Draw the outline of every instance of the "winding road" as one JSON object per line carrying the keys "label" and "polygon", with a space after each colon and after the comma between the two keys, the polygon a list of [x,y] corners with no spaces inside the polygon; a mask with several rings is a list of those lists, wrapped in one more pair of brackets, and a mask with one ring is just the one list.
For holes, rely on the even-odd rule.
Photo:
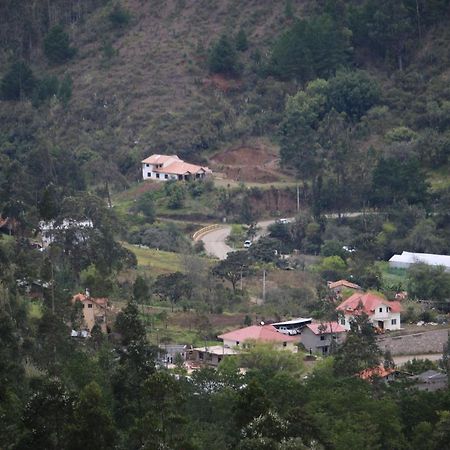
{"label": "winding road", "polygon": [[[226,259],[228,253],[234,250],[233,248],[226,244],[226,241],[231,232],[231,225],[224,225],[200,235],[202,236],[198,238],[204,242],[206,253],[211,255],[219,259]],[[266,234],[268,226],[276,222],[276,219],[262,221],[257,223],[257,227],[259,228],[256,238],[257,238]],[[359,211],[357,212],[345,212],[340,215],[342,217],[356,217],[365,214],[376,214],[376,212]],[[340,216],[336,213],[325,214],[325,218],[337,218]],[[287,219],[289,221],[293,221],[296,219],[292,217]]]}
{"label": "winding road", "polygon": [[[234,251],[234,249],[225,243],[231,232],[231,225],[224,225],[219,228],[214,229],[202,235],[200,239],[203,241],[205,247],[206,253],[211,255],[219,259],[226,259],[228,253]],[[272,224],[277,220],[264,220],[256,224],[259,229],[256,238],[257,238],[267,233],[268,226]],[[289,222],[295,218],[289,218]]]}

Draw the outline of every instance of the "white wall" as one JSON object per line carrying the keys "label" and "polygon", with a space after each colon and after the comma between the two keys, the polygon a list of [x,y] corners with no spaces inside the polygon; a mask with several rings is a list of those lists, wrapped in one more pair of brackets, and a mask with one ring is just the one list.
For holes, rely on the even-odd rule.
{"label": "white wall", "polygon": [[[176,180],[178,179],[177,175],[172,174],[163,174],[158,172],[158,173],[153,170],[154,166],[150,164],[142,163],[142,175],[144,180],[150,179],[151,180],[161,181]],[[159,178],[157,178],[157,175],[159,175]],[[167,179],[166,176],[167,175]]]}
{"label": "white wall", "polygon": [[[391,313],[393,312],[385,313],[379,313],[379,312],[369,317],[370,322],[371,321],[374,326],[378,326],[378,321],[384,321],[384,329],[389,330],[397,330],[401,329],[401,317],[400,313]],[[339,319],[338,322],[348,330],[350,330],[350,322],[354,317],[351,315],[345,315],[345,323],[343,322],[344,318],[342,315]],[[392,324],[392,320],[396,320],[396,324]],[[382,310],[385,311],[385,306]]]}

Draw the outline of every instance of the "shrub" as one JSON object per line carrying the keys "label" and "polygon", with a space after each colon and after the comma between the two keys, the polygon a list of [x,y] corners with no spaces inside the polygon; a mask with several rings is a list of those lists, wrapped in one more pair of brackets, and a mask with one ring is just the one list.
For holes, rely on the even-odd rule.
{"label": "shrub", "polygon": [[244,30],[240,29],[237,35],[235,40],[236,42],[236,49],[241,52],[247,51],[248,47],[248,41],[247,36]]}
{"label": "shrub", "polygon": [[59,88],[59,82],[56,76],[46,76],[38,81],[35,89],[33,95],[33,106],[39,106],[44,103],[53,96],[57,95]]}
{"label": "shrub", "polygon": [[60,102],[66,107],[72,95],[72,88],[73,84],[72,79],[69,75],[66,75],[61,82],[59,88],[57,96]]}
{"label": "shrub", "polygon": [[114,6],[108,17],[113,27],[118,28],[122,28],[129,24],[131,17],[131,15],[118,1]]}

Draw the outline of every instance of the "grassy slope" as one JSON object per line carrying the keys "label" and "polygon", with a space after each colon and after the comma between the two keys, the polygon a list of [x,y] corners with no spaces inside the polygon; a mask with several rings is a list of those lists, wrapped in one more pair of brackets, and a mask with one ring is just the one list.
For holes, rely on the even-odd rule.
{"label": "grassy slope", "polygon": [[182,266],[181,255],[174,253],[154,249],[144,248],[122,242],[123,246],[131,251],[136,255],[138,262],[138,266],[151,270],[153,274],[157,275],[163,273],[168,273],[176,271],[184,271]]}

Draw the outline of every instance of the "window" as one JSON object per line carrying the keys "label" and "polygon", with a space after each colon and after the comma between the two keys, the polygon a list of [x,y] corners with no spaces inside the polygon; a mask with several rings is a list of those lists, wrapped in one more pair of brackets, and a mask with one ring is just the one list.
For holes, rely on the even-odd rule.
{"label": "window", "polygon": [[325,340],[325,336],[323,335],[321,335],[320,338],[321,341],[324,341]]}
{"label": "window", "polygon": [[202,360],[203,360],[203,353],[201,352],[199,352],[199,359]]}
{"label": "window", "polygon": [[391,325],[396,325],[397,321],[396,319],[391,319]]}
{"label": "window", "polygon": [[287,342],[283,342],[283,347],[286,347],[287,346]]}
{"label": "window", "polygon": [[166,179],[168,179],[168,174],[165,174],[164,177]]}
{"label": "window", "polygon": [[382,312],[383,310],[383,309],[381,306],[379,309],[380,314]]}
{"label": "window", "polygon": [[238,346],[239,345],[239,341],[236,341],[236,346]]}
{"label": "window", "polygon": [[88,304],[88,308],[93,308],[93,304]]}
{"label": "window", "polygon": [[342,319],[341,320],[341,325],[345,325],[345,318],[344,318]]}
{"label": "window", "polygon": [[151,176],[151,172],[148,172],[147,176],[150,178]]}
{"label": "window", "polygon": [[160,178],[160,174],[158,172],[156,175],[156,178]]}
{"label": "window", "polygon": [[149,164],[146,164],[146,167],[149,167]]}

